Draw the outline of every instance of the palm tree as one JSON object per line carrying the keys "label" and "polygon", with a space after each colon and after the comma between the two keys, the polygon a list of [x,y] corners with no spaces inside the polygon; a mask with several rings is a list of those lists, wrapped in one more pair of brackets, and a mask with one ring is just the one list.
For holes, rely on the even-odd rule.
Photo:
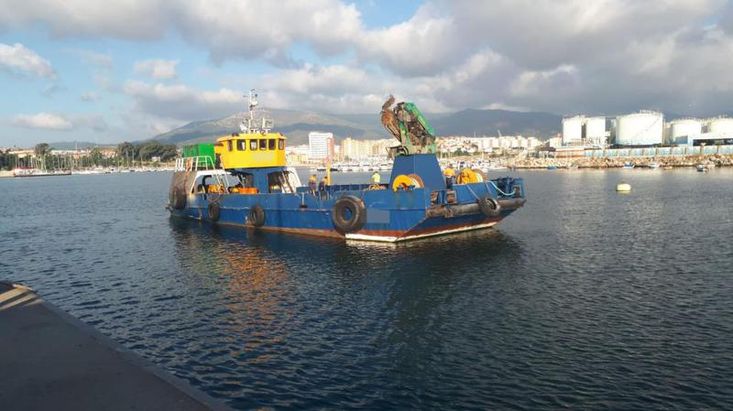
{"label": "palm tree", "polygon": [[46,157],[51,153],[51,149],[48,143],[40,143],[34,146],[34,151],[35,157],[39,159],[41,163],[41,169],[46,169]]}

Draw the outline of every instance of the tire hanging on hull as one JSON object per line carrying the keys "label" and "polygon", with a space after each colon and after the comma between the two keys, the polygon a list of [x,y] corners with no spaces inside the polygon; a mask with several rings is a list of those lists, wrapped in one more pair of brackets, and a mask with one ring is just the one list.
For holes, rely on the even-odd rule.
{"label": "tire hanging on hull", "polygon": [[218,203],[210,203],[208,206],[208,217],[211,221],[215,222],[219,220],[220,216],[220,207]]}
{"label": "tire hanging on hull", "polygon": [[173,209],[180,210],[186,207],[186,195],[183,189],[179,188],[174,188],[171,194],[170,200],[170,205]]}
{"label": "tire hanging on hull", "polygon": [[265,221],[265,212],[263,208],[259,205],[254,205],[250,210],[248,215],[247,220],[252,226],[256,227],[260,227],[264,225]]}
{"label": "tire hanging on hull", "polygon": [[363,202],[359,199],[353,196],[344,196],[335,201],[332,211],[332,222],[337,231],[343,234],[358,231],[363,227],[366,222],[366,211]]}
{"label": "tire hanging on hull", "polygon": [[484,197],[478,200],[479,208],[483,214],[489,217],[495,217],[500,215],[502,208],[500,204],[496,199],[489,197]]}

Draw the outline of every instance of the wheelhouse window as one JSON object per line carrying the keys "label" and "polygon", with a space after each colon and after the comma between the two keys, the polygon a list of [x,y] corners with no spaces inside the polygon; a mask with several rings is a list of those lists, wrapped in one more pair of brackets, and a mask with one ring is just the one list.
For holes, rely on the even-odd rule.
{"label": "wheelhouse window", "polygon": [[240,151],[246,151],[246,140],[240,139],[238,140],[237,141],[237,150]]}
{"label": "wheelhouse window", "polygon": [[285,146],[285,140],[283,139],[278,139],[278,149],[280,150],[284,150]]}
{"label": "wheelhouse window", "polygon": [[251,140],[249,140],[250,150],[252,151],[256,151],[258,147],[258,143],[257,140],[253,139]]}
{"label": "wheelhouse window", "polygon": [[233,151],[233,144],[232,140],[228,140],[227,143],[227,147],[228,151]]}
{"label": "wheelhouse window", "polygon": [[266,150],[267,148],[267,139],[259,139],[259,150]]}
{"label": "wheelhouse window", "polygon": [[274,139],[269,139],[268,142],[268,150],[275,150],[276,144],[276,140]]}

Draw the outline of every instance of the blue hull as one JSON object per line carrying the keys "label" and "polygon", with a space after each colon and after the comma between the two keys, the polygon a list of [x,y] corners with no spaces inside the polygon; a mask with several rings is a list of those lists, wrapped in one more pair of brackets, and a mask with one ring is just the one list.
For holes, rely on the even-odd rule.
{"label": "blue hull", "polygon": [[[197,193],[197,188],[206,185],[205,181],[217,173],[213,171],[197,172],[177,171],[172,178],[170,211],[172,215],[220,224],[254,227],[260,229],[360,240],[395,242],[448,233],[491,227],[523,205],[525,201],[525,191],[522,179],[508,177],[479,183],[448,185],[440,170],[436,157],[430,154],[395,157],[390,184],[374,187],[367,185],[327,185],[323,191],[314,192],[306,187],[291,187],[288,182],[288,192],[282,193],[284,180],[277,180],[276,190],[271,184],[286,171],[281,168],[237,169],[228,171],[234,176],[246,176],[246,189],[253,193]],[[222,181],[223,170],[218,170],[218,181]],[[411,185],[402,184],[411,180]]]}
{"label": "blue hull", "polygon": [[[363,240],[395,242],[454,232],[490,227],[509,215],[525,202],[523,197],[500,195],[492,183],[487,182],[453,186],[456,200],[449,204],[445,198],[449,190],[439,190],[431,202],[431,190],[421,188],[407,191],[371,190],[365,185],[330,186],[326,191],[314,194],[302,189],[290,194],[188,194],[185,207],[179,210],[171,209],[172,215],[220,224],[244,226],[251,226],[250,211],[257,205],[264,211],[264,222],[258,229]],[[361,200],[365,207],[366,214],[364,226],[354,232],[344,233],[336,228],[333,219],[335,201],[345,196],[352,196]],[[485,215],[478,206],[478,199],[485,197],[496,198],[501,203],[515,206],[504,206],[497,215]],[[511,193],[517,186],[523,194],[523,185],[521,179],[512,179]],[[211,216],[209,206],[214,203],[218,204],[219,211],[218,216]]]}

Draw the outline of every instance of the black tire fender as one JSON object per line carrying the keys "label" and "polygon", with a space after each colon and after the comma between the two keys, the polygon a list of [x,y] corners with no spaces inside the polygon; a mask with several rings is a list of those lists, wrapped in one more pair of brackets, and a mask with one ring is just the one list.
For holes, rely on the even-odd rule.
{"label": "black tire fender", "polygon": [[256,227],[260,227],[264,225],[265,221],[265,212],[263,208],[259,205],[254,205],[250,210],[248,215],[247,220],[252,226]]}
{"label": "black tire fender", "polygon": [[342,233],[350,233],[360,230],[366,222],[366,211],[363,201],[356,197],[347,195],[336,200],[332,209],[332,221],[335,228]]}
{"label": "black tire fender", "polygon": [[173,209],[180,210],[185,208],[187,199],[184,190],[180,188],[175,188],[171,193],[170,204]]}
{"label": "black tire fender", "polygon": [[484,197],[478,200],[479,208],[483,214],[489,217],[494,217],[498,216],[501,212],[502,207],[499,202],[495,199],[491,197]]}
{"label": "black tire fender", "polygon": [[220,216],[220,207],[218,203],[209,203],[208,208],[208,217],[210,220],[215,222],[219,220]]}

